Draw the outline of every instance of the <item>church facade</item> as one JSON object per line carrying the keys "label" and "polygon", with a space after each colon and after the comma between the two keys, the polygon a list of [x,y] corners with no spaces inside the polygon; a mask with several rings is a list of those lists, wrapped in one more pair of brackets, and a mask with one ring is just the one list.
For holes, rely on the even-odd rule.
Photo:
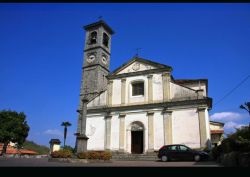
{"label": "church facade", "polygon": [[[212,107],[212,99],[208,97],[208,79],[198,79],[194,80],[186,79],[177,79],[172,76],[172,67],[167,65],[154,62],[137,56],[129,60],[111,73],[109,70],[111,46],[111,38],[114,32],[104,21],[100,20],[98,22],[85,26],[86,34],[84,54],[83,71],[81,86],[77,134],[78,136],[76,144],[79,153],[82,145],[89,150],[108,150],[129,153],[141,154],[156,151],[164,145],[171,144],[184,144],[192,148],[210,147],[211,141],[208,110]],[[80,143],[81,139],[87,140],[85,144]]]}

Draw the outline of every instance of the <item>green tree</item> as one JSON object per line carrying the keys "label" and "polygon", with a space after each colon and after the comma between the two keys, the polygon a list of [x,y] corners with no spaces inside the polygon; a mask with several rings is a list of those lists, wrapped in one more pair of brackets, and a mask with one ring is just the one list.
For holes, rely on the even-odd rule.
{"label": "green tree", "polygon": [[61,126],[64,126],[64,148],[65,146],[66,139],[67,133],[67,127],[72,125],[71,124],[70,122],[62,122]]}
{"label": "green tree", "polygon": [[26,120],[26,115],[22,112],[19,113],[15,111],[7,110],[4,110],[0,111],[0,143],[1,141],[4,145],[3,146],[2,154],[5,154],[6,152],[7,147],[10,142],[17,143],[18,148],[19,147],[24,143],[27,136],[30,128],[29,127]]}
{"label": "green tree", "polygon": [[245,104],[244,105],[240,105],[241,110],[242,109],[245,109],[249,114],[250,116],[250,102],[245,102]]}

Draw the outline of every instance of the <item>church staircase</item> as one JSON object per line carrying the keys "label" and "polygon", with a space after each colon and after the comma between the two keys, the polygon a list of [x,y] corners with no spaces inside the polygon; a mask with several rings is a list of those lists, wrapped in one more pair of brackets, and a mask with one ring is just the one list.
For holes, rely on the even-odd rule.
{"label": "church staircase", "polygon": [[157,153],[153,153],[139,154],[133,154],[123,153],[119,153],[115,152],[117,153],[112,153],[112,160],[127,161],[156,161],[160,159],[157,157]]}

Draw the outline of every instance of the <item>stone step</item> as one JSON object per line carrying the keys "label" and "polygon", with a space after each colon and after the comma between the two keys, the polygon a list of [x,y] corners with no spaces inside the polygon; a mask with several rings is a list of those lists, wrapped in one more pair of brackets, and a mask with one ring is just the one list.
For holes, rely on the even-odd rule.
{"label": "stone step", "polygon": [[143,161],[152,161],[152,160],[154,161],[159,160],[156,154],[149,154],[151,155],[145,154],[113,154],[112,157],[113,160],[122,160],[135,161],[139,160],[138,161],[142,160]]}

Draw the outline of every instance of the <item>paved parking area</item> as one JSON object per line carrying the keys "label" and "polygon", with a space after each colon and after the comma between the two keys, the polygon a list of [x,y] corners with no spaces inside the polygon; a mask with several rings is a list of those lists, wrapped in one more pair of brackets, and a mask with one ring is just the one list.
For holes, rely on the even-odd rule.
{"label": "paved parking area", "polygon": [[171,162],[151,161],[113,161],[109,163],[86,163],[88,164],[82,163],[72,163],[52,162],[48,162],[48,159],[46,158],[37,159],[33,158],[6,158],[0,157],[0,167],[58,167],[65,166],[92,167],[220,167],[220,165],[213,161],[193,162],[177,162],[179,161]]}

